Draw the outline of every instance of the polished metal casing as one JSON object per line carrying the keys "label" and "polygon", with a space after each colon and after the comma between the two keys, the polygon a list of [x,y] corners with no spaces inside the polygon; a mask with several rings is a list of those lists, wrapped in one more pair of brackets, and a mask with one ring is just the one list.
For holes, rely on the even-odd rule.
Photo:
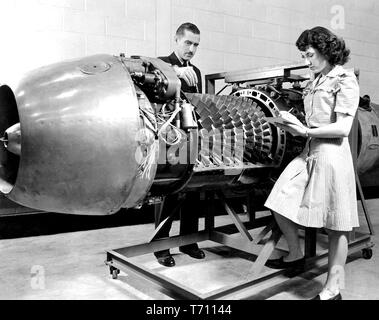
{"label": "polished metal casing", "polygon": [[377,105],[372,104],[372,106],[369,110],[361,109],[358,110],[359,129],[359,133],[360,139],[358,154],[357,163],[358,174],[361,175],[369,172],[379,167],[379,138],[378,134],[379,122],[379,109]]}
{"label": "polished metal casing", "polygon": [[[138,102],[133,81],[118,57],[107,55],[96,55],[79,59],[67,61],[40,68],[29,73],[23,78],[15,92],[21,128],[21,156],[16,180],[13,189],[6,195],[10,199],[25,206],[46,211],[77,214],[101,215],[114,213],[121,208],[128,198],[141,198],[131,194],[138,172],[138,164],[134,156],[139,144],[135,138],[140,126]],[[138,190],[142,194],[147,190]]]}

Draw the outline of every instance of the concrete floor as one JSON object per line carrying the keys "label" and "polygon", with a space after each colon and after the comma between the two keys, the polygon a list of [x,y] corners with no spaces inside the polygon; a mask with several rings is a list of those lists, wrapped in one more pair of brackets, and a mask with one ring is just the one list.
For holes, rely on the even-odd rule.
{"label": "concrete floor", "polygon": [[[164,288],[131,271],[121,272],[117,280],[112,279],[104,262],[106,258],[105,251],[146,242],[154,230],[153,223],[111,228],[5,240],[0,240],[0,250],[2,258],[0,262],[0,299],[89,299],[162,300],[183,299],[183,297]],[[137,258],[144,266],[204,293],[229,285],[248,276],[252,263],[242,255],[209,241],[205,241],[199,244],[206,251],[206,260],[196,260],[182,254],[176,249],[172,249],[177,265],[173,268],[166,268],[158,264],[151,253]],[[301,300],[308,299],[318,293],[326,277],[325,266],[321,265],[317,268],[292,278],[281,275],[273,279],[224,297],[222,299],[246,299]],[[373,246],[373,257],[369,260],[362,259],[360,251],[349,256],[345,278],[345,289],[341,292],[345,300],[379,300],[379,257],[377,246]],[[379,242],[379,199],[371,199],[366,201],[377,234],[370,239],[374,244]],[[230,223],[228,216],[217,216],[216,225]],[[367,231],[360,204],[361,231]],[[176,233],[178,229],[178,222],[174,221],[172,233]],[[205,222],[201,218],[200,227]]]}

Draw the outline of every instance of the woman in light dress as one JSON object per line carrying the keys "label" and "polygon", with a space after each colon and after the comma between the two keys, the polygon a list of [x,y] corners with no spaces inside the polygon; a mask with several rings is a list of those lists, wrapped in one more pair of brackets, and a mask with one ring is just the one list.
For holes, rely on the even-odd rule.
{"label": "woman in light dress", "polygon": [[302,154],[289,163],[275,184],[265,204],[272,212],[288,244],[290,254],[277,260],[269,260],[267,265],[274,268],[294,267],[305,263],[298,235],[298,226],[325,228],[329,237],[328,275],[322,291],[313,300],[342,300],[340,291],[344,278],[344,268],[347,256],[349,231],[359,226],[356,196],[356,184],[353,163],[348,138],[359,101],[359,86],[354,73],[341,67],[348,61],[350,51],[345,46],[344,40],[322,26],[302,32],[296,43],[297,47],[314,76],[304,90],[304,105],[307,126],[299,125],[280,125],[280,127],[294,135],[307,137],[306,145]]}

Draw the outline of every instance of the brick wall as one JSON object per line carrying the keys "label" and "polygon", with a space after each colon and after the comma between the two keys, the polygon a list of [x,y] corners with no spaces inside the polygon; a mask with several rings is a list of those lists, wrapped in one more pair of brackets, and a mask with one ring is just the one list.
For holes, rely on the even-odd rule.
{"label": "brick wall", "polygon": [[98,53],[117,54],[124,51],[127,55],[140,54],[150,56],[164,55],[172,52],[174,33],[178,25],[185,21],[191,21],[197,24],[201,31],[201,44],[194,61],[201,69],[204,74],[299,61],[300,56],[294,44],[301,31],[312,26],[321,25],[331,28],[336,15],[335,8],[344,10],[344,29],[335,29],[336,33],[344,37],[352,51],[352,58],[348,65],[360,68],[360,80],[362,94],[369,93],[379,104],[378,80],[379,82],[379,1],[372,0],[221,0],[0,0],[0,83],[16,84],[20,76],[28,70],[57,61]]}
{"label": "brick wall", "polygon": [[0,38],[2,43],[0,51],[0,82],[15,85],[22,74],[31,69],[58,61],[99,53],[118,54],[122,52],[128,55],[136,54],[152,56],[156,56],[157,40],[157,28],[156,24],[157,6],[157,0],[20,0],[0,0]]}

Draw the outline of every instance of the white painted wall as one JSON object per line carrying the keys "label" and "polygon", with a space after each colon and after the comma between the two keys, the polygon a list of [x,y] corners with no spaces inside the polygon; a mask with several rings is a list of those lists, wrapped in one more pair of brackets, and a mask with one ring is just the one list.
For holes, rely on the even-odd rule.
{"label": "white painted wall", "polygon": [[344,27],[333,31],[344,37],[352,52],[352,58],[349,65],[360,68],[360,81],[362,94],[370,94],[375,102],[379,102],[379,1],[375,0],[187,0],[0,0],[0,82],[15,86],[22,74],[31,69],[54,62],[97,53],[101,53],[155,56],[168,54],[172,51],[174,33],[180,22],[191,21],[198,25],[201,31],[201,43],[194,63],[201,68],[203,75],[211,73],[299,61],[299,54],[294,44],[301,31],[317,25],[321,25],[332,29],[336,14],[332,8],[344,9]]}

